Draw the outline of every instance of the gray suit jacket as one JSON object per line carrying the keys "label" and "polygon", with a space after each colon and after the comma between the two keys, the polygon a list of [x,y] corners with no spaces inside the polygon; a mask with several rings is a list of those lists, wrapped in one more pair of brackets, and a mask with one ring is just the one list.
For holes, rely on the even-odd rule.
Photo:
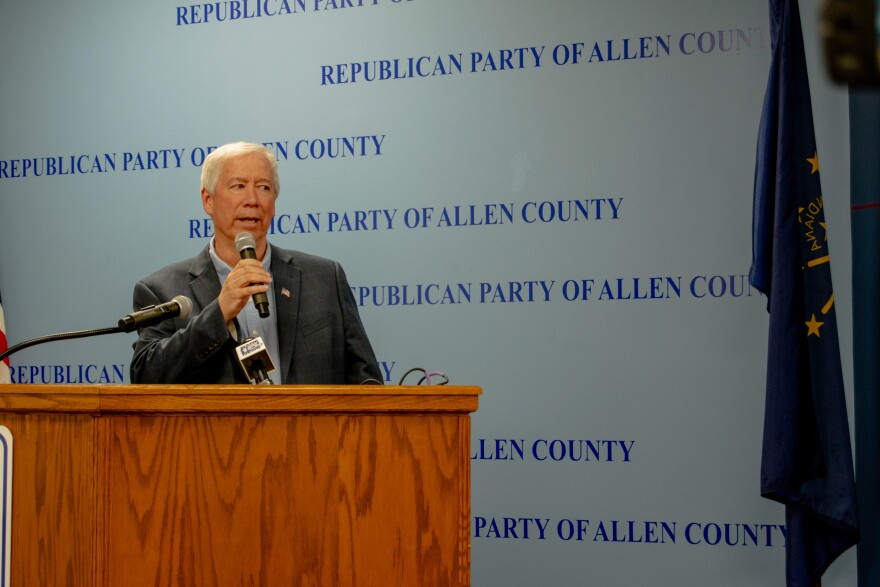
{"label": "gray suit jacket", "polygon": [[[376,359],[359,316],[355,300],[341,266],[335,261],[272,246],[271,264],[278,329],[281,381],[291,384],[359,384],[368,379],[382,380]],[[178,295],[185,295],[193,301],[193,311],[185,318],[175,318],[139,330],[130,371],[132,383],[247,383],[233,351],[238,343],[230,335],[217,301],[221,286],[207,246],[198,256],[163,268],[137,283],[134,290],[134,309],[167,302]],[[289,295],[282,296],[283,287]]]}

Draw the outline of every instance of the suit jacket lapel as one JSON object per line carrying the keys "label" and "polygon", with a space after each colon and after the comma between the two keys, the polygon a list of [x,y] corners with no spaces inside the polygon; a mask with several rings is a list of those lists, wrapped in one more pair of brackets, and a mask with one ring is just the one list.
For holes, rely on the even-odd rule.
{"label": "suit jacket lapel", "polygon": [[189,270],[191,278],[190,285],[195,302],[196,309],[201,310],[216,299],[219,295],[221,287],[216,273],[213,269],[213,266],[207,246],[194,260]]}
{"label": "suit jacket lapel", "polygon": [[289,375],[293,366],[293,360],[296,337],[302,276],[300,271],[294,264],[292,258],[287,252],[273,247],[271,265],[278,328],[281,380],[285,383],[289,381]]}

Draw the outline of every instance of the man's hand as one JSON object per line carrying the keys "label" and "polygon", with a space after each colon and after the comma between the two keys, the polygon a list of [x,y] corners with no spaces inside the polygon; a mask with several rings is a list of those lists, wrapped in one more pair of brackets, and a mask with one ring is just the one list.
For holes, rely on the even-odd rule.
{"label": "man's hand", "polygon": [[268,291],[272,278],[259,261],[252,259],[243,259],[236,264],[224,283],[218,298],[218,302],[225,321],[229,322],[239,314],[253,294]]}

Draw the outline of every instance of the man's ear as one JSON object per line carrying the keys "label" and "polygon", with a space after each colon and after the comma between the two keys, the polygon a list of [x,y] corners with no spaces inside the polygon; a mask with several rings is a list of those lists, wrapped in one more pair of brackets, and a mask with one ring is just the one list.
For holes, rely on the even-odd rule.
{"label": "man's ear", "polygon": [[208,192],[206,188],[201,188],[201,197],[203,208],[208,215],[212,217],[213,215],[213,195]]}

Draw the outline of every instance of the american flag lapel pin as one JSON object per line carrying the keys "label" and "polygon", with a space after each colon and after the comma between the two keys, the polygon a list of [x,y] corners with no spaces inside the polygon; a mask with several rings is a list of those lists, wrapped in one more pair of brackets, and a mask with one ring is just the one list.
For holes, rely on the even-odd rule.
{"label": "american flag lapel pin", "polygon": [[287,288],[283,287],[281,289],[281,295],[284,297],[290,298],[290,292]]}

